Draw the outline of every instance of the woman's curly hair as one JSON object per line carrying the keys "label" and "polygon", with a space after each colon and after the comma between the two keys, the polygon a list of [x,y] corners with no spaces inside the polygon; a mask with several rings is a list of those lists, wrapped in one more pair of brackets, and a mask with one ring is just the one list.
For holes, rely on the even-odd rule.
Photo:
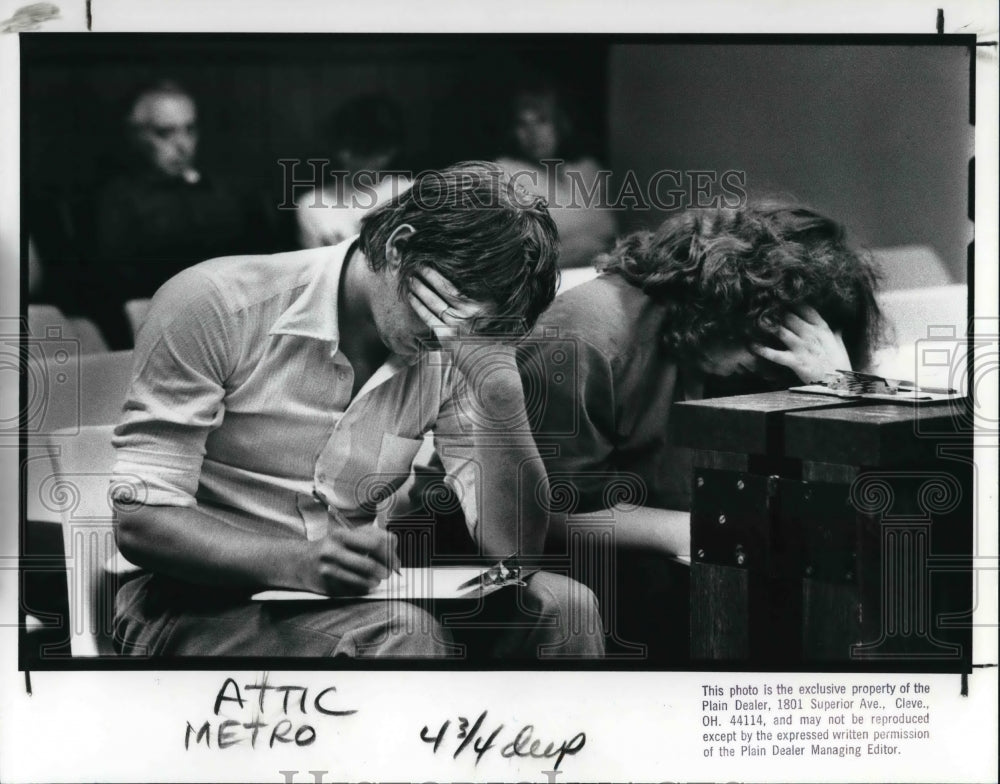
{"label": "woman's curly hair", "polygon": [[668,349],[680,356],[697,359],[709,346],[721,342],[776,344],[768,328],[782,322],[788,312],[805,304],[814,307],[834,332],[840,330],[854,369],[868,368],[873,350],[883,341],[883,318],[875,296],[879,277],[869,257],[847,246],[843,226],[803,206],[764,203],[737,209],[689,210],[664,222],[656,232],[640,231],[620,239],[612,252],[597,259],[597,270],[619,274],[667,309],[663,339]]}

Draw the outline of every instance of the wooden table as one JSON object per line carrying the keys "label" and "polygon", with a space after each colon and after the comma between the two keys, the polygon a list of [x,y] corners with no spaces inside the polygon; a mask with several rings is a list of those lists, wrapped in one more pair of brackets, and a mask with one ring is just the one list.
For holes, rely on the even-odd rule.
{"label": "wooden table", "polygon": [[675,409],[677,443],[695,449],[692,510],[691,653],[695,661],[747,662],[757,667],[860,662],[918,663],[938,670],[967,671],[971,661],[973,486],[972,441],[968,401],[913,405],[878,404],[790,392],[776,392],[679,403]]}

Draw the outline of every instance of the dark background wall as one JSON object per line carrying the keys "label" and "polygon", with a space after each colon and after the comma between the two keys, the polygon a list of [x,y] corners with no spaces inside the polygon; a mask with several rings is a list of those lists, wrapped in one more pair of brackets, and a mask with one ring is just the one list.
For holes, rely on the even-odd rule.
{"label": "dark background wall", "polygon": [[[643,183],[659,168],[746,172],[748,194],[786,196],[802,200],[848,225],[856,242],[872,247],[930,245],[946,265],[953,281],[966,281],[967,244],[973,237],[968,218],[968,161],[973,149],[973,131],[969,121],[969,50],[963,47],[804,45],[616,45],[609,55],[609,146],[616,177],[631,168]],[[652,227],[661,222],[664,212],[655,209],[628,213],[626,225]]]}

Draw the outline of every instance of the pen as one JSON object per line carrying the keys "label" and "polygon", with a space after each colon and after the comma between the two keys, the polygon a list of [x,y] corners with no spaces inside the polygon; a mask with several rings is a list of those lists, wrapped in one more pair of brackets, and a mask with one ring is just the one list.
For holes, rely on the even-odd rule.
{"label": "pen", "polygon": [[931,387],[922,385],[918,386],[914,385],[910,382],[901,382],[899,389],[905,392],[910,392],[947,395],[954,395],[958,394],[957,389],[947,388]]}

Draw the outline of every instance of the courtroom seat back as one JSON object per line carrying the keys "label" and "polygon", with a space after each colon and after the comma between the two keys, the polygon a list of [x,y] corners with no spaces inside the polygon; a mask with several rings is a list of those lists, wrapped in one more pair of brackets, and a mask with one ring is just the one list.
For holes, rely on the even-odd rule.
{"label": "courtroom seat back", "polygon": [[96,325],[88,319],[80,317],[67,317],[57,306],[45,304],[28,304],[28,324],[31,336],[34,340],[62,340],[75,342],[79,348],[78,353],[82,355],[108,351],[108,346]]}
{"label": "courtroom seat back", "polygon": [[886,318],[891,328],[892,345],[879,351],[875,358],[875,371],[888,377],[917,381],[926,385],[959,388],[967,363],[967,349],[962,345],[968,329],[968,288],[963,283],[917,289],[910,289],[884,292],[879,299]]}
{"label": "courtroom seat back", "polygon": [[50,446],[83,427],[116,424],[121,416],[131,374],[132,351],[125,351],[75,356],[71,354],[60,364],[60,350],[51,351],[48,346],[42,346],[28,370],[28,455],[21,478],[25,488],[26,520],[57,523],[62,521],[41,495],[40,482],[52,469]]}
{"label": "courtroom seat back", "polygon": [[881,274],[885,290],[892,291],[907,289],[922,289],[948,285],[952,283],[951,277],[944,263],[932,247],[920,245],[906,245],[872,249],[871,254]]}
{"label": "courtroom seat back", "polygon": [[137,336],[148,315],[151,304],[151,298],[129,300],[125,303],[124,309],[131,331],[134,345]]}
{"label": "courtroom seat back", "polygon": [[[59,512],[62,525],[66,562],[69,608],[70,646],[73,657],[114,653],[112,648],[114,603],[119,577],[135,568],[120,556],[115,543],[113,525],[114,505],[111,499],[111,479],[115,453],[111,443],[113,424],[82,427],[50,434],[54,471],[42,480],[41,490]],[[135,498],[141,502],[141,486],[137,480],[130,486]]]}

